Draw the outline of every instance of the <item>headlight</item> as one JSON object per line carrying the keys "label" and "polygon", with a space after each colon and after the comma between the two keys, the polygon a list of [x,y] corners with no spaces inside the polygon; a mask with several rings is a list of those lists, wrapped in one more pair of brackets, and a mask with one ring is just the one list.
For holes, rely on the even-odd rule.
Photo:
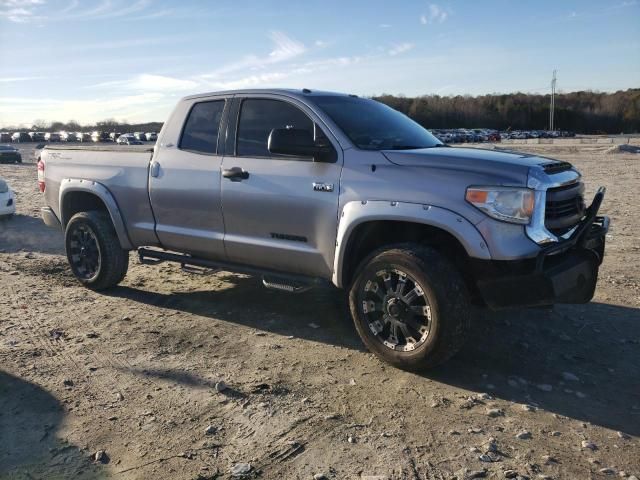
{"label": "headlight", "polygon": [[510,223],[524,224],[528,224],[533,213],[534,207],[534,191],[526,188],[502,187],[469,187],[466,192],[465,198],[470,203],[493,218]]}

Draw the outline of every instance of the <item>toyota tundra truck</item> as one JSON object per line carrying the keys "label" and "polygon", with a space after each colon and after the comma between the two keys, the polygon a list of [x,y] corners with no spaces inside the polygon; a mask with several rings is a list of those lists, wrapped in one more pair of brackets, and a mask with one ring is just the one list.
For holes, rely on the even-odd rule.
{"label": "toyota tundra truck", "polygon": [[228,91],[184,97],[175,107],[153,147],[112,145],[87,147],[47,145],[38,161],[38,181],[47,206],[42,209],[43,222],[64,232],[66,253],[71,270],[80,283],[95,291],[117,286],[126,275],[132,249],[144,264],[174,261],[189,269],[215,269],[259,275],[266,287],[295,293],[326,285],[346,290],[353,323],[365,345],[382,359],[403,369],[426,369],[444,361],[460,349],[470,328],[471,309],[481,305],[492,309],[589,302],[593,298],[610,220],[597,214],[605,193],[601,187],[587,208],[580,173],[569,163],[522,153],[447,146],[410,118],[376,101],[347,94],[285,89]]}

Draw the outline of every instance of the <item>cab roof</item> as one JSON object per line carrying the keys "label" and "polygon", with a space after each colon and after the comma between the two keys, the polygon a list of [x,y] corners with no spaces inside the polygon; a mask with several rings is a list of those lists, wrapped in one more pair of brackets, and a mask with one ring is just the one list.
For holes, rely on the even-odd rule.
{"label": "cab roof", "polygon": [[298,89],[276,88],[271,88],[269,89],[247,89],[229,90],[209,92],[191,95],[182,98],[182,100],[189,100],[211,96],[224,95],[253,94],[271,94],[282,95],[291,97],[302,98],[312,96],[355,96],[355,95],[337,92],[307,89],[308,88]]}

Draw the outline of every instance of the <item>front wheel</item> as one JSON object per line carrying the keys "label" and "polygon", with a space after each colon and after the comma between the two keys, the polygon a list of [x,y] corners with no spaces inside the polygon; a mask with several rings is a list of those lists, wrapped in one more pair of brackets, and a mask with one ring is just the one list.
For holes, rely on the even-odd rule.
{"label": "front wheel", "polygon": [[75,214],[68,223],[65,230],[65,247],[68,260],[72,270],[77,279],[85,286],[93,290],[101,290],[115,286],[123,279],[127,272],[129,256],[127,251],[121,248],[109,214],[101,211],[88,211]]}
{"label": "front wheel", "polygon": [[447,360],[462,347],[470,326],[469,295],[460,273],[444,256],[432,248],[416,244],[404,244],[385,248],[375,253],[361,264],[351,287],[349,297],[350,309],[357,331],[367,348],[389,364],[408,370],[420,370],[430,368]]}

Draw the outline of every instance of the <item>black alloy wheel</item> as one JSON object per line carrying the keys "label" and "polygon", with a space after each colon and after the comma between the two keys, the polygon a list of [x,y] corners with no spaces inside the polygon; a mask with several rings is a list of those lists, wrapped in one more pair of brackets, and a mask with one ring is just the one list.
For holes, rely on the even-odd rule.
{"label": "black alloy wheel", "polygon": [[90,226],[81,223],[74,226],[68,234],[68,254],[71,266],[74,273],[79,279],[90,281],[96,277],[100,270],[102,259],[100,247],[97,236]]}
{"label": "black alloy wheel", "polygon": [[380,269],[365,282],[361,294],[361,300],[362,310],[367,320],[368,326],[372,333],[389,349],[404,352],[413,351],[427,340],[430,331],[431,321],[431,307],[422,287],[414,277],[399,269]]}

